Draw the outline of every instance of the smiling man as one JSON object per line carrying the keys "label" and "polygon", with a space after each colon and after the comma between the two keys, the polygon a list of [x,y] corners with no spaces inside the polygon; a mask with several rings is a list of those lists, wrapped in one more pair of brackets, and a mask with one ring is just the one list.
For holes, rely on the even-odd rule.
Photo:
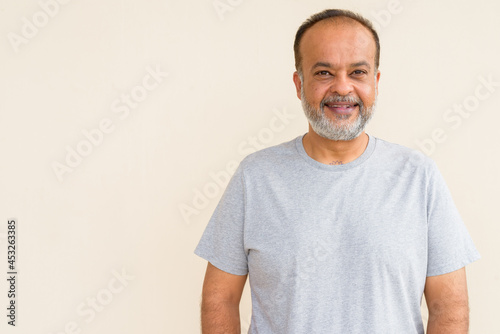
{"label": "smiling man", "polygon": [[252,297],[252,319],[249,333],[406,333],[425,333],[419,307],[424,293],[429,309],[428,334],[467,333],[469,318],[465,265],[479,259],[479,255],[454,205],[447,187],[434,162],[416,151],[370,136],[363,130],[375,111],[379,79],[379,40],[369,21],[351,11],[327,10],[310,17],[298,30],[294,45],[296,68],[293,78],[297,93],[309,122],[309,131],[291,141],[253,153],[243,160],[231,180],[194,253],[208,260],[202,295],[202,330],[203,334],[240,332],[239,304],[243,288],[248,275]]}

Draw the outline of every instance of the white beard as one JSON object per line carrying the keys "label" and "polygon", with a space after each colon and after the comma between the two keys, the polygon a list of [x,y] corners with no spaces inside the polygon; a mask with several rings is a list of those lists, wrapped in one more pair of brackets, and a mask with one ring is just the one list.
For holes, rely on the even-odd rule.
{"label": "white beard", "polygon": [[[305,96],[303,86],[301,87],[301,100],[303,109],[310,124],[314,131],[319,135],[330,140],[339,141],[347,141],[355,139],[361,134],[372,117],[376,109],[377,97],[377,93],[373,104],[368,108],[366,108],[361,100],[348,96],[342,96],[338,95],[332,98],[338,102],[351,102],[358,103],[359,113],[356,117],[356,119],[348,123],[344,121],[344,124],[337,124],[335,120],[331,119],[325,115],[324,109],[324,105],[328,99],[324,99],[320,105],[320,109],[315,109],[307,100]],[[346,120],[352,115],[340,115],[336,118],[339,120]]]}

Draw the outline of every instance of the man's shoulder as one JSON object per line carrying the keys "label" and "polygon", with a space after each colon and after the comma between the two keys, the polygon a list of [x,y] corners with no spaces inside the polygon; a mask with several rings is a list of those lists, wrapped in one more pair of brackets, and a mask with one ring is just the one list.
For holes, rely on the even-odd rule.
{"label": "man's shoulder", "polygon": [[297,153],[296,142],[299,137],[296,137],[291,140],[272,146],[265,148],[250,154],[243,159],[241,163],[242,167],[246,169],[251,169],[267,167],[271,166],[275,166],[284,162],[288,160],[297,158]]}
{"label": "man's shoulder", "polygon": [[401,164],[408,165],[425,169],[434,168],[435,164],[433,160],[418,150],[410,148],[406,146],[388,141],[380,138],[376,138],[377,145],[376,150],[378,159],[382,159],[395,165]]}
{"label": "man's shoulder", "polygon": [[419,151],[397,143],[391,142],[387,140],[376,137],[377,145],[378,146],[384,151],[389,153],[396,154],[412,155],[416,154],[426,158],[429,159],[429,158]]}

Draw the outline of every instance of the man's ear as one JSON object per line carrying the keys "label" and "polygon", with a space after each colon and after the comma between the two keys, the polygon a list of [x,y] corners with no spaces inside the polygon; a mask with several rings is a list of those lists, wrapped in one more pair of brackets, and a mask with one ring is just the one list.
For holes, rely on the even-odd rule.
{"label": "man's ear", "polygon": [[379,93],[378,87],[380,76],[381,72],[380,74],[380,71],[377,71],[376,77],[375,84],[377,95],[378,97],[378,91]]}
{"label": "man's ear", "polygon": [[298,98],[301,99],[301,93],[302,83],[299,75],[297,71],[296,70],[293,74],[293,79],[296,89],[296,93]]}

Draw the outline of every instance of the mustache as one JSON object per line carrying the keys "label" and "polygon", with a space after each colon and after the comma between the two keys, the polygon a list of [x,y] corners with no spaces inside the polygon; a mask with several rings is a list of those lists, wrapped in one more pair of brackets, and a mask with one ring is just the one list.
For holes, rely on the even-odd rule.
{"label": "mustache", "polygon": [[350,95],[346,95],[344,96],[337,94],[334,95],[329,97],[322,100],[321,102],[321,106],[322,108],[325,104],[339,102],[344,102],[356,104],[363,106],[361,99],[355,97]]}

